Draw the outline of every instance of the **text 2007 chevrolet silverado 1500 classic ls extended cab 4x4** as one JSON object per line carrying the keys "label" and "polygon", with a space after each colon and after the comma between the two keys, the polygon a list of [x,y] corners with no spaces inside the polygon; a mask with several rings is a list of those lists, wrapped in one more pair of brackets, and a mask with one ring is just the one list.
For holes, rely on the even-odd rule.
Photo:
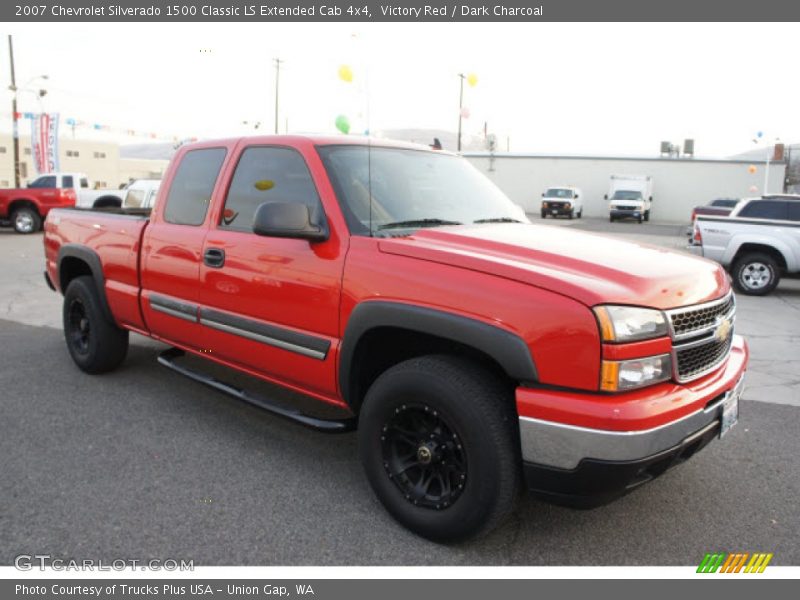
{"label": "text 2007 chevrolet silverado 1500 classic ls extended cab 4x4", "polygon": [[[522,480],[533,493],[564,503],[587,506],[606,502],[662,473],[726,432],[735,421],[749,350],[733,329],[735,306],[727,275],[717,263],[664,249],[529,223],[517,207],[461,157],[411,146],[352,138],[275,136],[199,143],[180,148],[169,168],[150,218],[75,210],[53,211],[45,224],[47,282],[64,294],[63,322],[68,350],[79,367],[90,373],[110,371],[124,359],[131,330],[173,345],[159,360],[184,374],[325,432],[358,429],[359,453],[370,484],[389,512],[407,528],[437,541],[462,539],[490,529],[509,513]],[[348,411],[344,418],[325,420],[281,406],[186,367],[182,352],[198,355]]]}

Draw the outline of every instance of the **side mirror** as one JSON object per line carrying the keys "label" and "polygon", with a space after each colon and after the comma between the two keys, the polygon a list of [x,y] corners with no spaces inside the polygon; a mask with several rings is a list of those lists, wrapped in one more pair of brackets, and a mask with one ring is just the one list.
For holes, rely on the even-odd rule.
{"label": "side mirror", "polygon": [[329,237],[328,226],[312,224],[309,209],[305,204],[289,202],[262,203],[255,212],[253,223],[253,231],[258,235],[271,237],[292,238],[306,239],[313,242],[326,241]]}
{"label": "side mirror", "polygon": [[543,197],[545,197],[545,193],[544,192],[540,195]]}
{"label": "side mirror", "polygon": [[649,199],[651,203],[653,200],[653,196],[650,196]]}
{"label": "side mirror", "polygon": [[605,200],[608,200],[609,199],[607,194],[605,194],[604,197]]}
{"label": "side mirror", "polygon": [[577,194],[575,194],[574,199],[578,199],[580,196]]}

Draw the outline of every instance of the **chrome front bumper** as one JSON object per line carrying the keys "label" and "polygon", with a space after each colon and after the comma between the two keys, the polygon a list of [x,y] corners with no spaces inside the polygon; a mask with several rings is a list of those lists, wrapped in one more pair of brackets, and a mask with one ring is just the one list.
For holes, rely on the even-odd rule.
{"label": "chrome front bumper", "polygon": [[617,431],[593,429],[520,416],[519,421],[523,462],[567,470],[576,468],[583,459],[610,461],[634,461],[657,454],[675,446],[712,423],[721,420],[724,404],[735,394],[740,394],[745,379],[743,373],[735,386],[723,394],[711,405],[669,423],[650,429],[635,431]]}

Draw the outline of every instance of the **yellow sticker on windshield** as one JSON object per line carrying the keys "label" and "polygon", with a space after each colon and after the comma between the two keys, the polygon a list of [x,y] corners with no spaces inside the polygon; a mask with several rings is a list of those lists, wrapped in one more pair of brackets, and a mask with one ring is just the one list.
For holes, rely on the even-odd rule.
{"label": "yellow sticker on windshield", "polygon": [[255,188],[261,191],[266,191],[272,189],[275,185],[274,181],[270,180],[260,180],[254,183]]}

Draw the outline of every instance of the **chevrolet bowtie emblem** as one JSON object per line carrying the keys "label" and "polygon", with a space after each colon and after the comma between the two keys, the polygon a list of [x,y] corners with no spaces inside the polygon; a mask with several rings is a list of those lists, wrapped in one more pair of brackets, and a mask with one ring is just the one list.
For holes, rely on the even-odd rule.
{"label": "chevrolet bowtie emblem", "polygon": [[725,341],[728,337],[732,327],[732,322],[727,319],[720,323],[715,331],[714,335],[717,340],[721,341]]}

